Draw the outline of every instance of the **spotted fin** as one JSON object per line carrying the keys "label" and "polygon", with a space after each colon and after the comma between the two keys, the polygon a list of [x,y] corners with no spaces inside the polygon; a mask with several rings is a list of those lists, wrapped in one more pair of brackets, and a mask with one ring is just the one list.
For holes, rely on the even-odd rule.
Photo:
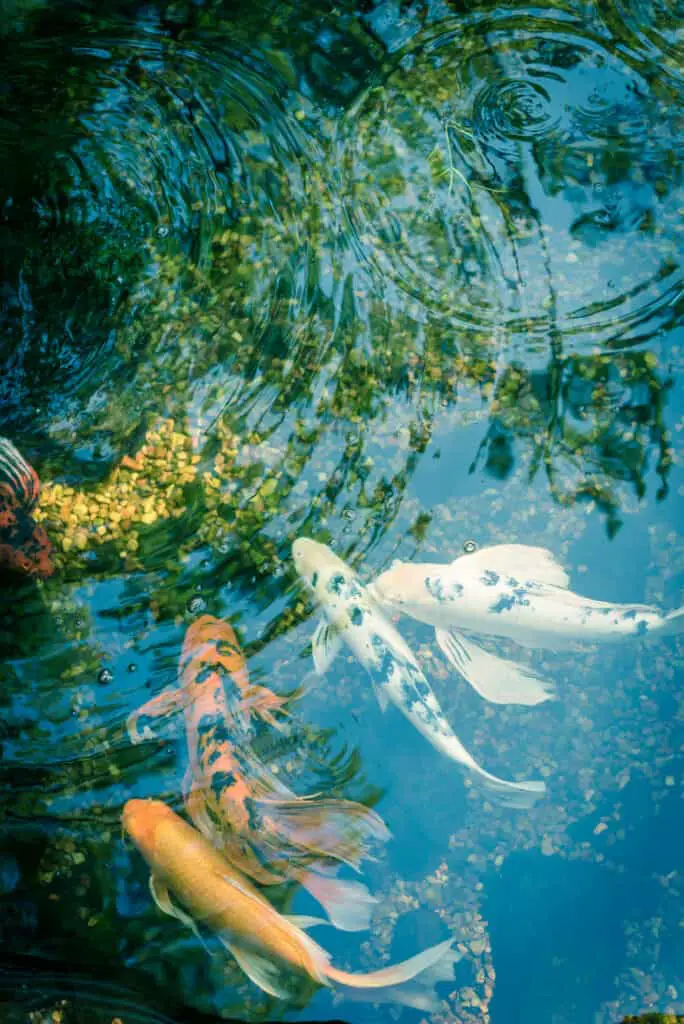
{"label": "spotted fin", "polygon": [[312,640],[312,651],[315,669],[320,676],[326,673],[342,646],[342,637],[326,619],[322,618],[316,628]]}
{"label": "spotted fin", "polygon": [[470,639],[457,632],[437,628],[435,632],[438,645],[449,662],[484,699],[494,703],[504,704],[537,705],[554,697],[554,686],[528,668],[488,652]]}
{"label": "spotted fin", "polygon": [[484,572],[488,570],[509,577],[514,577],[523,582],[532,581],[566,589],[569,585],[569,576],[553,554],[546,548],[517,544],[504,544],[485,547],[473,553],[460,556],[451,565],[460,571],[467,567],[470,572]]}

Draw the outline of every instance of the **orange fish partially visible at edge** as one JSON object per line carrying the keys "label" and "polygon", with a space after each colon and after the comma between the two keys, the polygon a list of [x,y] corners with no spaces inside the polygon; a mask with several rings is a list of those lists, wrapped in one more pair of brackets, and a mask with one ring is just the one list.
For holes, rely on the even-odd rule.
{"label": "orange fish partially visible at edge", "polygon": [[259,721],[279,729],[276,713],[282,712],[287,701],[267,688],[250,684],[245,661],[232,627],[227,622],[208,615],[198,619],[187,630],[179,664],[179,688],[165,691],[130,716],[127,725],[130,738],[135,743],[153,734],[143,718],[156,718],[183,709],[189,762],[183,788],[186,808],[195,825],[243,872],[262,885],[277,884],[290,879],[299,882],[324,906],[333,924],[347,931],[367,928],[374,899],[362,883],[333,877],[341,862],[358,869],[372,842],[386,842],[390,834],[381,818],[365,805],[346,799],[298,796],[257,758],[252,747]]}
{"label": "orange fish partially visible at edge", "polygon": [[51,544],[43,527],[35,522],[31,514],[37,503],[40,491],[40,482],[35,470],[7,438],[0,437],[0,566],[23,574],[45,579],[55,570],[51,558]]}
{"label": "orange fish partially visible at edge", "polygon": [[[292,997],[292,981],[304,977],[322,986],[342,986],[350,994],[357,990],[368,990],[367,998],[373,1001],[396,1001],[425,1010],[436,1009],[438,1005],[433,988],[436,981],[453,979],[453,965],[461,956],[451,948],[453,939],[440,943],[401,963],[367,974],[353,974],[332,967],[328,953],[308,936],[296,922],[280,913],[261,895],[241,872],[214,849],[209,841],[159,800],[130,800],[123,809],[123,826],[151,868],[150,886],[153,897],[161,910],[178,918],[197,932],[198,923],[208,928],[233,955],[244,972],[261,989],[277,998]],[[172,903],[172,895],[183,904],[182,908]],[[306,918],[306,924],[319,923]]]}

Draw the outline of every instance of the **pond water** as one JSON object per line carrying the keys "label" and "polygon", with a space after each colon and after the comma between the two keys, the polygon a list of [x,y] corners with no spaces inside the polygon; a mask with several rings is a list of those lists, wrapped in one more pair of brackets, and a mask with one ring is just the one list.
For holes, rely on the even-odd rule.
{"label": "pond water", "polygon": [[[682,640],[675,636],[545,651],[500,645],[556,684],[556,699],[531,707],[487,703],[448,667],[428,626],[404,617],[399,624],[456,732],[480,763],[503,778],[544,778],[547,796],[525,811],[490,803],[393,708],[381,712],[367,673],[347,650],[317,682],[310,673],[316,610],[292,566],[291,543],[301,535],[327,542],[368,583],[396,559],[450,562],[465,546],[519,543],[549,548],[568,570],[573,590],[603,601],[652,603],[668,611],[682,605],[684,478],[676,455],[684,423],[682,15],[679,0],[569,0],[552,3],[326,2],[55,2],[7,0],[0,6],[3,273],[0,300],[0,429],[36,467],[43,484],[37,513],[54,545],[55,572],[45,581],[3,576],[0,600],[2,1007],[11,1022],[67,998],[63,1019],[153,1020],[153,1010],[263,1020],[421,1021],[419,1009],[347,1001],[325,988],[283,1004],[253,986],[230,958],[211,956],[192,933],[152,904],[143,858],[121,834],[121,808],[130,797],[157,797],[180,809],[187,750],[170,725],[158,739],[132,746],[126,716],[174,682],[185,630],[203,613],[225,617],[239,634],[253,682],[285,694],[303,686],[285,732],[266,731],[257,754],[299,794],[323,792],[373,805],[393,834],[361,876],[378,900],[368,933],[316,929],[314,936],[346,970],[372,970],[455,934],[462,954],[430,1020],[466,1024],[606,1024],[648,1009],[684,1013],[684,864]],[[311,899],[295,885],[268,892],[277,905],[310,914]]]}

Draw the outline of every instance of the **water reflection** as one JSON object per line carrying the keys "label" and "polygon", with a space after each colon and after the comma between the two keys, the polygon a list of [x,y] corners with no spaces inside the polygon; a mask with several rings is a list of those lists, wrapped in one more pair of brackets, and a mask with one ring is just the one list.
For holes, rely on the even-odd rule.
{"label": "water reflection", "polygon": [[[676,8],[663,3],[586,3],[579,12],[479,7],[457,16],[443,5],[338,4],[334,12],[298,4],[113,6],[92,20],[80,12],[35,12],[8,47],[0,131],[9,160],[2,194],[3,286],[0,295],[0,431],[15,439],[42,474],[42,520],[55,545],[57,572],[46,586],[2,580],[1,887],[8,949],[63,958],[75,945],[95,964],[138,965],[152,986],[206,1009],[256,1019],[269,1011],[234,969],[229,986],[192,937],[155,913],[139,866],[119,838],[119,810],[129,796],[155,795],[177,807],[184,764],[170,733],[140,752],[124,736],[127,713],[175,681],[178,652],[187,623],[203,612],[229,617],[244,636],[253,679],[284,693],[303,682],[311,609],[296,587],[289,560],[291,540],[302,533],[329,542],[368,579],[398,556],[451,559],[466,541],[543,543],[595,578],[586,592],[671,606],[679,602],[678,469],[671,448],[683,414],[676,388],[681,307],[681,105]],[[418,626],[406,632],[447,713],[479,756],[542,766],[552,797],[532,818],[507,818],[454,791],[417,740],[380,715],[355,666],[345,664],[302,699],[293,736],[262,751],[276,765],[301,756],[299,785],[378,805],[396,837],[383,863],[369,867],[369,884],[381,898],[364,957],[398,959],[440,938],[430,932],[435,911],[466,947],[446,1013],[477,1024],[487,1018],[507,940],[492,942],[483,891],[515,850],[585,862],[621,875],[625,831],[670,800],[677,779],[681,713],[678,650],[549,654],[541,668],[559,684],[556,705],[483,713],[477,697],[452,684]],[[630,980],[648,949],[652,1005],[681,1007],[680,969],[662,960],[655,921],[681,909],[675,882],[656,879],[651,911],[613,909],[629,942],[615,1000],[594,992],[592,1006],[602,1024],[641,1004]],[[642,802],[632,799],[631,777],[644,782]],[[335,956],[357,955],[338,935]],[[312,1009],[330,1015],[322,995]]]}
{"label": "water reflection", "polygon": [[675,94],[656,82],[651,64],[612,49],[606,36],[568,19],[562,21],[503,13],[491,18],[477,13],[452,25],[441,23],[396,56],[389,71],[346,114],[340,140],[344,207],[357,253],[368,264],[374,286],[392,308],[413,308],[413,316],[439,315],[445,330],[500,330],[505,324],[512,333],[547,339],[549,330],[559,333],[576,349],[598,344],[622,347],[639,341],[673,320],[672,304],[682,291],[677,223],[682,194],[678,170],[678,114]]}

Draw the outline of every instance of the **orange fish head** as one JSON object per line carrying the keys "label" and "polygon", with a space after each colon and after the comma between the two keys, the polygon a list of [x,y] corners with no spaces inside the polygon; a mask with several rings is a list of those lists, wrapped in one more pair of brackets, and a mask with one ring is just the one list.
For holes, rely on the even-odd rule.
{"label": "orange fish head", "polygon": [[162,823],[174,820],[176,816],[172,810],[167,805],[160,801],[151,799],[130,799],[124,806],[122,817],[122,824],[124,829],[144,856],[151,856],[154,852],[158,828]]}
{"label": "orange fish head", "polygon": [[203,615],[190,625],[186,632],[180,659],[181,672],[196,660],[197,668],[205,667],[210,664],[218,664],[231,673],[244,670],[244,658],[236,635],[231,625],[225,620],[209,615]]}

